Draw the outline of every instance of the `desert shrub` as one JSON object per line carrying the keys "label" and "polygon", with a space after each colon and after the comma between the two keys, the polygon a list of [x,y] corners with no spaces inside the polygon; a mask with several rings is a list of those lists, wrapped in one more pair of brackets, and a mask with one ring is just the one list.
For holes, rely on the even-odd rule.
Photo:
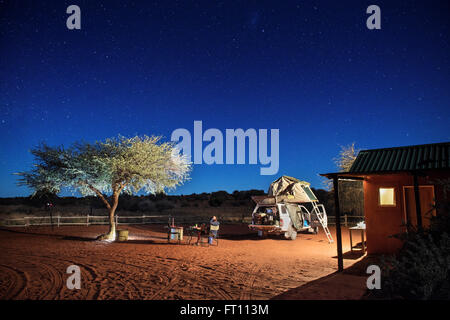
{"label": "desert shrub", "polygon": [[234,201],[230,204],[234,207],[239,207],[240,206],[240,202],[238,201]]}
{"label": "desert shrub", "polygon": [[234,201],[231,203],[233,207],[239,207],[248,206],[252,205],[250,201],[246,200],[241,200],[239,201]]}
{"label": "desert shrub", "polygon": [[209,201],[209,205],[213,207],[218,207],[222,205],[225,201],[231,198],[229,194],[225,191],[218,191],[216,192],[212,192]]}
{"label": "desert shrub", "polygon": [[230,194],[228,192],[224,191],[216,191],[211,193],[211,198],[216,198],[224,200],[231,199]]}
{"label": "desert shrub", "polygon": [[103,209],[105,205],[104,204],[101,200],[100,198],[92,196],[92,197],[87,198],[89,199],[88,204],[89,206],[95,209]]}
{"label": "desert shrub", "polygon": [[141,201],[138,197],[136,197],[129,195],[125,194],[120,196],[118,206],[118,210],[125,211],[129,211],[134,212],[140,210],[139,205]]}
{"label": "desert shrub", "polygon": [[256,190],[252,189],[252,190],[241,191],[235,190],[232,194],[234,199],[237,200],[250,200],[252,196],[260,196],[265,195],[265,192],[262,190]]}
{"label": "desert shrub", "polygon": [[189,200],[200,201],[204,201],[209,200],[210,195],[207,193],[195,194],[196,193],[186,196]]}
{"label": "desert shrub", "polygon": [[159,201],[167,198],[167,195],[163,192],[157,192],[156,194],[152,194],[148,195],[148,199],[154,201]]}
{"label": "desert shrub", "polygon": [[27,198],[26,197],[25,203],[30,206],[32,207],[39,208],[43,207],[48,202],[56,203],[61,201],[61,198],[60,198],[55,194],[49,192],[43,191],[39,192],[37,192],[33,195]]}
{"label": "desert shrub", "polygon": [[143,200],[138,203],[139,211],[154,211],[156,208],[156,206],[154,202],[150,200]]}
{"label": "desert shrub", "polygon": [[224,201],[218,198],[211,198],[208,202],[211,207],[220,207],[223,203]]}
{"label": "desert shrub", "polygon": [[442,214],[440,215],[431,217],[429,233],[435,238],[437,238],[444,233],[446,233],[450,232],[450,214]]}
{"label": "desert shrub", "polygon": [[450,238],[447,233],[443,233],[438,240],[434,239],[430,234],[418,233],[412,238],[408,239],[399,254],[395,257],[382,258],[382,268],[381,289],[374,292],[374,296],[390,299],[450,299]]}
{"label": "desert shrub", "polygon": [[28,207],[22,206],[17,206],[19,207],[15,208],[14,212],[17,213],[21,213],[28,214],[32,213],[32,209]]}
{"label": "desert shrub", "polygon": [[190,207],[190,204],[186,201],[182,201],[180,204],[181,207]]}
{"label": "desert shrub", "polygon": [[450,299],[450,216],[447,212],[432,218],[429,229],[420,229],[410,230],[408,233],[396,236],[404,240],[404,245],[397,255],[393,257],[383,258],[381,262],[382,273],[381,284],[381,289],[371,293],[373,297],[378,298],[421,299]]}
{"label": "desert shrub", "polygon": [[135,199],[128,201],[126,208],[124,209],[130,211],[132,212],[135,212],[139,210],[139,201]]}
{"label": "desert shrub", "polygon": [[156,201],[155,205],[156,209],[160,212],[166,210],[174,208],[176,206],[173,203],[166,199],[161,200],[157,201]]}

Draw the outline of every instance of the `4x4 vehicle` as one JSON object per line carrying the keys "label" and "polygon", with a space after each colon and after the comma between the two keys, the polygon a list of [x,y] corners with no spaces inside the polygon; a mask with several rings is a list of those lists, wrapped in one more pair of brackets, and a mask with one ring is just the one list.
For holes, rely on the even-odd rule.
{"label": "4x4 vehicle", "polygon": [[268,196],[255,196],[251,198],[257,203],[252,215],[252,223],[248,226],[252,230],[258,231],[258,236],[266,236],[270,234],[284,235],[288,239],[295,240],[297,236],[297,231],[305,231],[317,234],[320,226],[322,226],[330,243],[334,242],[327,226],[327,217],[325,207],[317,202],[318,200],[310,188],[309,183],[290,177],[283,176],[272,183],[269,189]]}

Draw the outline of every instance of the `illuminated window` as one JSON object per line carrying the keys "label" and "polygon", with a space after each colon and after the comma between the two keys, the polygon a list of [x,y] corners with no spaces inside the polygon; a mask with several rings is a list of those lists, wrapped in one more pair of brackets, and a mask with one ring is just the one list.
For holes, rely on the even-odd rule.
{"label": "illuminated window", "polygon": [[396,205],[395,200],[395,195],[394,188],[379,188],[379,204],[382,206],[394,206]]}

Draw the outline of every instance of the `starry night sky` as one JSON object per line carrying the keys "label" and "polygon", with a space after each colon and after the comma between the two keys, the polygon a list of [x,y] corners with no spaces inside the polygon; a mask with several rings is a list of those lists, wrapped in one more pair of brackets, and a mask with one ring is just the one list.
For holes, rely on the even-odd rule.
{"label": "starry night sky", "polygon": [[[193,120],[202,120],[204,129],[217,128],[225,132],[225,128],[280,128],[280,172],[275,176],[259,176],[260,165],[195,165],[191,180],[173,193],[184,194],[222,190],[267,189],[271,181],[284,174],[312,182],[313,187],[323,187],[319,173],[336,171],[333,161],[341,146],[353,143],[361,149],[450,141],[450,63],[449,36],[450,6],[448,1],[211,1],[80,1],[0,1],[0,197],[30,195],[30,189],[16,186],[16,177],[11,173],[31,169],[32,157],[27,151],[42,141],[52,145],[68,145],[77,140],[93,141],[119,135],[154,134],[169,138],[175,128],[193,129]],[[368,30],[366,8],[372,4],[381,6],[382,30]],[[81,7],[81,30],[68,30],[66,9],[71,3]]]}

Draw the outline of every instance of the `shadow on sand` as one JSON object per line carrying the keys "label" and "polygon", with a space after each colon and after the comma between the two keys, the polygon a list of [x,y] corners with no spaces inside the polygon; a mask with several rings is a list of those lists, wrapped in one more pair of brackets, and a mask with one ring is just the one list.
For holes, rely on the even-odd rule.
{"label": "shadow on sand", "polygon": [[[343,254],[343,259],[353,260],[357,260],[364,256],[366,254],[361,251],[363,250],[358,250],[356,251],[348,251],[344,253]],[[336,256],[331,257],[335,259],[339,258]]]}
{"label": "shadow on sand", "polygon": [[5,232],[7,232],[17,234],[31,235],[42,236],[56,237],[61,238],[59,237],[64,237],[64,235],[54,233],[50,233],[44,232],[46,233],[35,232],[31,229],[26,230],[28,231],[15,230],[7,228],[1,227],[0,226],[0,231]]}
{"label": "shadow on sand", "polygon": [[302,294],[304,291],[311,287],[313,287],[333,277],[338,274],[338,272],[334,272],[323,277],[306,283],[298,287],[290,289],[282,293],[271,298],[270,300],[289,300],[301,298],[305,298],[308,299],[308,297],[303,297]]}
{"label": "shadow on sand", "polygon": [[89,242],[93,242],[97,241],[96,238],[85,237],[75,236],[66,236],[60,235],[61,238],[62,236],[62,240],[80,241]]}
{"label": "shadow on sand", "polygon": [[[306,283],[298,287],[290,289],[270,299],[273,300],[296,300],[300,299],[341,300],[353,300],[366,299],[367,293],[366,280],[368,276],[366,272],[368,266],[372,264],[376,264],[380,256],[374,255],[365,256],[359,261],[347,268],[342,272],[334,272],[323,277]],[[353,257],[358,252],[345,252]],[[358,254],[362,257],[362,253]]]}

